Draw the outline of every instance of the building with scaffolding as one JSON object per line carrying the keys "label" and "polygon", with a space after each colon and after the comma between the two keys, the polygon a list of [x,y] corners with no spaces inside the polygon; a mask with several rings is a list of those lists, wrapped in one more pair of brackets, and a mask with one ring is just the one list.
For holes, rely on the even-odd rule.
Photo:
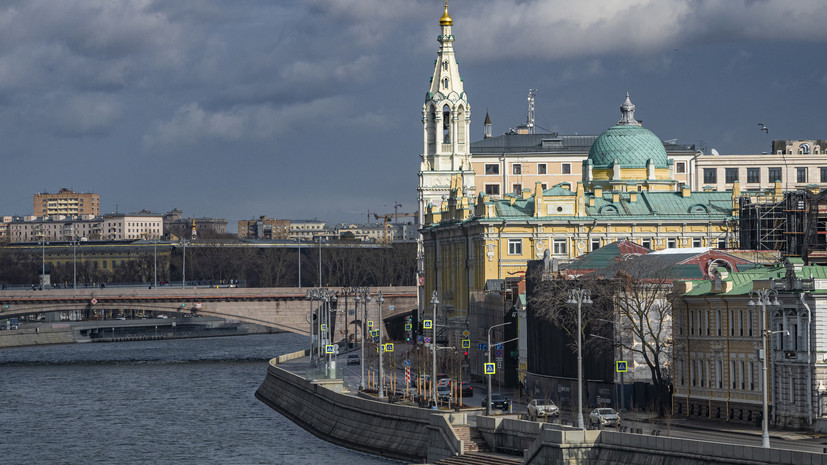
{"label": "building with scaffolding", "polygon": [[740,196],[738,202],[739,217],[738,226],[738,235],[741,249],[768,250],[777,250],[785,257],[800,257],[806,262],[827,263],[827,190],[801,190],[782,192],[781,183],[776,183],[774,190],[762,192],[747,192]]}

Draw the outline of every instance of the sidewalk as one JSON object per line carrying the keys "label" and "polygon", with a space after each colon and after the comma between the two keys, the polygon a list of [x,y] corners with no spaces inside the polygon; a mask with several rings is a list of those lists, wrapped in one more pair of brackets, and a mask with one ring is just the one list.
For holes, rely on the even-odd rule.
{"label": "sidewalk", "polygon": [[[762,436],[762,429],[751,425],[715,420],[706,420],[675,415],[670,418],[657,418],[652,412],[626,411],[621,415],[623,425],[632,422],[643,425],[648,424],[652,427],[644,429],[665,431],[671,427],[675,427],[711,431],[718,431],[760,437]],[[805,432],[770,428],[769,433],[771,438],[790,440],[812,439],[817,436],[809,432]]]}

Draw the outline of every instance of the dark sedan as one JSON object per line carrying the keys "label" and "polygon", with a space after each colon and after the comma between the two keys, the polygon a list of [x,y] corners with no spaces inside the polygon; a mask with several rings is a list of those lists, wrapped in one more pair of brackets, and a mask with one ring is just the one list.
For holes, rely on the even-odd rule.
{"label": "dark sedan", "polygon": [[[500,394],[493,394],[491,397],[492,409],[507,410],[509,401]],[[488,403],[488,396],[484,396],[482,401],[481,406],[486,407]]]}
{"label": "dark sedan", "polygon": [[462,382],[458,387],[457,392],[458,390],[457,395],[458,397],[461,392],[462,397],[472,397],[473,395],[473,387],[467,382]]}

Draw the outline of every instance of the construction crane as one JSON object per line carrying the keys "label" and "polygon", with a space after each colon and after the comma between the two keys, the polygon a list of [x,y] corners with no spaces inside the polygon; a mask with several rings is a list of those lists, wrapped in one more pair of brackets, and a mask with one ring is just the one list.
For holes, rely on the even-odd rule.
{"label": "construction crane", "polygon": [[[390,243],[389,231],[391,227],[391,224],[395,218],[396,219],[406,217],[418,218],[418,212],[414,212],[406,213],[401,213],[395,212],[382,215],[375,213],[373,214],[376,220],[383,220],[383,237],[381,242],[384,244]],[[397,205],[401,207],[401,204]]]}

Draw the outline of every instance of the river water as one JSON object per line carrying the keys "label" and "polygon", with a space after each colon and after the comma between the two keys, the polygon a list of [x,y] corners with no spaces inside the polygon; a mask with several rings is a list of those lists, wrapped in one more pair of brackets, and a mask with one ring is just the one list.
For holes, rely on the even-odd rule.
{"label": "river water", "polygon": [[84,464],[89,463],[204,464],[395,464],[399,462],[353,451],[330,444],[308,433],[255,398],[254,393],[265,377],[268,360],[276,355],[303,349],[308,338],[287,333],[278,334],[116,343],[93,343],[0,349],[0,464]]}

